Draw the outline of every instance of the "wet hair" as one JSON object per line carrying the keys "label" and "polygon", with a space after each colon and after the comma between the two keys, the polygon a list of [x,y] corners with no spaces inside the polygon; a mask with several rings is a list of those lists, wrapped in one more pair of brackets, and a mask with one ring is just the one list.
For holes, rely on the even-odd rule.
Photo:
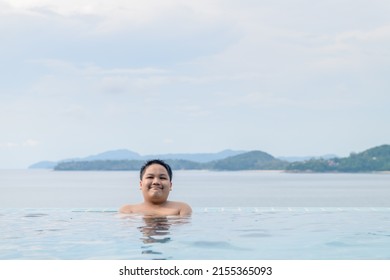
{"label": "wet hair", "polygon": [[145,171],[149,166],[154,164],[158,164],[162,166],[166,169],[169,176],[170,181],[172,181],[172,176],[173,176],[171,167],[165,162],[162,160],[157,159],[153,159],[148,161],[141,167],[140,172],[140,177],[141,181],[143,176],[145,172]]}

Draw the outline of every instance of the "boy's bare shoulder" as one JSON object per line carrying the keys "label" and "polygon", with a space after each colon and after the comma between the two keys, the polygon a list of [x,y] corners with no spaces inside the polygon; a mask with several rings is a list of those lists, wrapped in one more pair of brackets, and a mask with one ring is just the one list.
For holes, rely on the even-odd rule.
{"label": "boy's bare shoulder", "polygon": [[177,215],[184,216],[189,215],[193,212],[191,208],[187,203],[181,202],[172,201],[168,201],[165,205],[166,206],[156,208],[145,205],[146,204],[126,205],[122,206],[119,210],[120,213],[126,214],[139,213],[157,215]]}
{"label": "boy's bare shoulder", "polygon": [[140,210],[137,209],[139,209],[139,205],[125,205],[123,206],[119,209],[120,214],[121,213],[128,214],[132,213],[136,213]]}
{"label": "boy's bare shoulder", "polygon": [[173,205],[173,207],[179,210],[179,215],[183,216],[184,215],[190,215],[192,213],[192,209],[187,203],[181,202],[171,202]]}

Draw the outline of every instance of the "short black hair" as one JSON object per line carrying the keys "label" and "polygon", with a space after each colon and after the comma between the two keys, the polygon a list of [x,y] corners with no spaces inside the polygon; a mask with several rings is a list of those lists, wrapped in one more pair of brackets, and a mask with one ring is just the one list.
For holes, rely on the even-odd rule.
{"label": "short black hair", "polygon": [[171,167],[167,163],[162,160],[158,159],[151,159],[153,160],[149,160],[141,167],[140,172],[140,180],[142,180],[142,178],[145,172],[146,168],[153,164],[158,164],[162,166],[167,170],[169,177],[170,181],[172,181],[172,177],[173,175]]}

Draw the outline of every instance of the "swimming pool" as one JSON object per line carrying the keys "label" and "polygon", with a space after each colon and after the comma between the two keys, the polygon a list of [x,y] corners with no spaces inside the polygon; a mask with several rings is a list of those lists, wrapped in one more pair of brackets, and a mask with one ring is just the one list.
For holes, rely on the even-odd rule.
{"label": "swimming pool", "polygon": [[176,260],[207,259],[227,260],[232,259],[276,259],[326,260],[359,259],[390,259],[390,208],[351,207],[347,208],[323,208],[285,207],[281,208],[247,207],[225,207],[211,208],[194,208],[194,214],[188,218],[171,217],[149,218],[136,215],[122,215],[117,213],[117,209],[105,208],[46,209],[42,208],[24,209],[0,209],[1,230],[0,235],[0,259],[48,260],[53,259],[72,259],[76,260],[93,259],[135,259],[139,260],[160,259]]}

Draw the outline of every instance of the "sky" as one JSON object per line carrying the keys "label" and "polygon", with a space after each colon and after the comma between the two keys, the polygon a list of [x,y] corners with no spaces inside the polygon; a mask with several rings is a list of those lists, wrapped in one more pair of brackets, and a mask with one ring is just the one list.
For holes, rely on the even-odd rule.
{"label": "sky", "polygon": [[89,156],[110,150],[127,149],[143,154],[218,152],[226,149],[239,150],[260,150],[275,156],[314,156],[328,154],[344,156],[383,144],[390,144],[390,78],[390,0],[333,0],[323,1],[301,0],[234,0],[138,0],[77,0],[60,1],[38,0],[0,0],[0,168],[26,168],[31,164],[44,160],[55,161],[68,158]]}

